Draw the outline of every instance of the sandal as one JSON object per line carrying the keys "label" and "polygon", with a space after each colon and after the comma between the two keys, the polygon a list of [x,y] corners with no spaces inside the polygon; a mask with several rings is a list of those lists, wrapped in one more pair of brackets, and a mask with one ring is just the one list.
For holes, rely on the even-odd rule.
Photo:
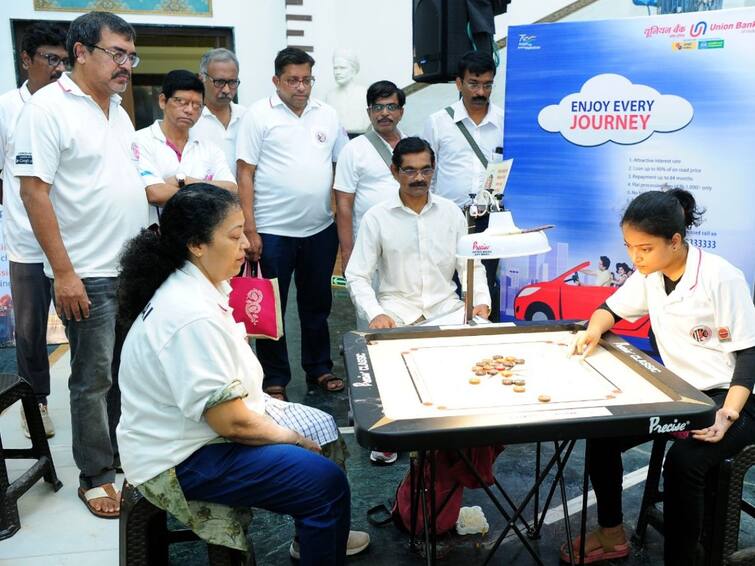
{"label": "sandal", "polygon": [[275,399],[286,402],[288,402],[285,386],[281,386],[271,385],[263,388],[264,393]]}
{"label": "sandal", "polygon": [[[118,519],[120,516],[120,494],[113,483],[110,483],[88,489],[78,488],[78,496],[92,514],[100,518],[113,519]],[[92,501],[98,499],[110,499],[118,503],[119,509],[112,511],[104,511],[96,509],[92,504]]]}
{"label": "sandal", "polygon": [[[324,373],[313,382],[323,390],[323,391],[331,393],[342,391],[345,387],[344,380],[331,373]],[[331,384],[335,384],[332,387]]]}
{"label": "sandal", "polygon": [[[616,537],[609,537],[599,528],[587,534],[586,549],[587,549],[590,538],[596,539],[601,546],[590,551],[586,551],[582,564],[589,564],[600,561],[624,558],[630,554],[631,550],[630,542],[616,543],[614,541]],[[580,537],[576,537],[572,544],[574,560],[578,564],[580,561],[579,551],[580,549]],[[568,543],[564,543],[561,547],[560,552],[560,558],[562,562],[570,563]]]}

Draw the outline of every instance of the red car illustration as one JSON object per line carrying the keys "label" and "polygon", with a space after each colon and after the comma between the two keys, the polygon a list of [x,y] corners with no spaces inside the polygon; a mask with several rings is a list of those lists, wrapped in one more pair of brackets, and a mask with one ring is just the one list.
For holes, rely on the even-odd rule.
{"label": "red car illustration", "polygon": [[[561,320],[574,319],[579,320],[588,319],[596,308],[618,289],[617,287],[592,286],[579,284],[577,273],[591,264],[587,261],[572,268],[551,280],[530,284],[521,288],[514,301],[514,318],[521,320]],[[620,334],[640,338],[648,338],[650,327],[649,317],[645,316],[633,323],[622,320],[612,330]]]}

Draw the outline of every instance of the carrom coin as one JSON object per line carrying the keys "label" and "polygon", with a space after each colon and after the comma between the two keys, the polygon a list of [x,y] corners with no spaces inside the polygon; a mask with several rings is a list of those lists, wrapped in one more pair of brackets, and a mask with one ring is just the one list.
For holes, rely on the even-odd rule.
{"label": "carrom coin", "polygon": [[475,370],[475,375],[478,376],[482,376],[486,375],[486,372],[483,370],[477,370],[476,372]]}
{"label": "carrom coin", "polygon": [[551,398],[549,395],[545,394],[542,394],[538,396],[538,401],[545,403],[550,402]]}
{"label": "carrom coin", "polygon": [[512,385],[513,384],[513,380],[512,379],[508,377],[504,377],[502,380],[502,384],[508,386]]}
{"label": "carrom coin", "polygon": [[621,390],[619,389],[615,389],[611,392],[615,395],[617,395],[621,393]]}
{"label": "carrom coin", "polygon": [[608,394],[607,396],[606,394],[606,399],[614,399],[615,397],[616,396],[612,394]]}
{"label": "carrom coin", "polygon": [[448,408],[444,405],[438,405],[437,408],[439,410],[445,410]]}
{"label": "carrom coin", "polygon": [[500,354],[496,354],[491,357],[495,360],[499,360],[503,358],[504,356]]}
{"label": "carrom coin", "polygon": [[474,377],[470,377],[469,379],[469,383],[472,384],[479,384],[480,382],[480,378],[476,376]]}
{"label": "carrom coin", "polygon": [[525,359],[521,358],[517,358],[514,360],[516,364],[520,365],[524,365],[525,363]]}
{"label": "carrom coin", "polygon": [[495,369],[490,369],[485,372],[489,375],[497,375],[498,373],[499,372]]}
{"label": "carrom coin", "polygon": [[511,377],[513,374],[513,372],[507,369],[503,369],[505,370],[500,370],[499,373],[502,377]]}
{"label": "carrom coin", "polygon": [[518,386],[522,386],[526,385],[526,380],[522,379],[515,379],[514,382],[514,384]]}
{"label": "carrom coin", "polygon": [[433,403],[429,401],[427,401],[423,402],[423,405],[426,406],[432,406],[433,404]]}
{"label": "carrom coin", "polygon": [[516,385],[513,387],[513,391],[518,393],[525,392],[526,390],[526,388],[524,386]]}

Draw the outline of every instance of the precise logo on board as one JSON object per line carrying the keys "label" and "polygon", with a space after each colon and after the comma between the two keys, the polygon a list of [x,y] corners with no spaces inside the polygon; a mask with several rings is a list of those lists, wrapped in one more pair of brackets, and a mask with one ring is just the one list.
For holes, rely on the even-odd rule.
{"label": "precise logo on board", "polygon": [[681,432],[685,430],[690,423],[689,421],[684,422],[680,422],[676,419],[669,423],[661,424],[660,417],[656,416],[649,419],[649,434],[659,434]]}
{"label": "precise logo on board", "polygon": [[366,353],[357,353],[355,357],[356,359],[358,372],[357,380],[354,381],[353,386],[356,387],[371,387],[373,384],[372,378],[370,374],[370,367]]}

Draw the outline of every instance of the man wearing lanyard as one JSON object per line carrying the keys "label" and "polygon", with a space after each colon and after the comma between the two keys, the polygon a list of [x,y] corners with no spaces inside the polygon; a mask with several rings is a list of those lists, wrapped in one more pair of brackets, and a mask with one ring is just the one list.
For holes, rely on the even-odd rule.
{"label": "man wearing lanyard", "polygon": [[[46,434],[49,438],[55,434],[53,423],[47,409],[47,397],[50,393],[50,377],[46,335],[51,296],[50,284],[43,270],[43,253],[34,235],[21,199],[18,179],[11,174],[16,123],[23,107],[39,89],[59,79],[70,63],[65,47],[65,29],[43,21],[29,27],[23,34],[21,60],[29,78],[19,87],[0,96],[0,165],[3,175],[0,185],[2,191],[4,239],[8,257],[15,326],[17,367],[19,375],[29,381],[37,397]],[[22,407],[21,423],[25,436],[30,436]]]}
{"label": "man wearing lanyard", "polygon": [[137,138],[141,153],[139,166],[150,206],[150,224],[157,223],[160,207],[184,185],[199,182],[209,183],[236,193],[236,183],[221,149],[212,142],[196,138],[193,127],[202,109],[204,88],[202,82],[188,70],[173,70],[164,77],[159,103],[164,115],[163,120],[156,120],[152,125],[137,132]]}
{"label": "man wearing lanyard", "polygon": [[[438,163],[431,188],[434,193],[454,201],[458,206],[463,207],[470,202],[470,194],[476,194],[482,185],[488,163],[493,163],[502,160],[503,111],[500,107],[490,102],[496,71],[496,66],[492,57],[485,53],[474,51],[466,54],[460,59],[457,74],[456,85],[461,97],[456,103],[431,115],[425,124],[423,137],[429,142],[436,154]],[[497,282],[498,259],[483,261],[492,300],[491,320],[497,321],[499,316],[500,293]],[[486,230],[490,216],[486,214],[476,220],[476,232]]]}
{"label": "man wearing lanyard", "polygon": [[214,143],[223,150],[234,178],[236,174],[236,140],[241,119],[247,108],[233,102],[240,84],[238,59],[232,51],[224,48],[217,48],[206,52],[200,60],[199,75],[204,85],[204,100],[205,104],[200,117],[193,129],[194,134],[197,138]]}
{"label": "man wearing lanyard", "polygon": [[[348,140],[333,108],[310,96],[314,80],[312,75],[313,59],[301,49],[285,48],[275,58],[275,74],[272,79],[276,93],[252,105],[243,118],[237,139],[237,177],[241,203],[245,216],[245,232],[251,244],[247,254],[251,262],[259,259],[264,277],[278,277],[281,294],[281,306],[285,313],[289,285],[293,276],[297,290],[297,303],[301,326],[302,364],[308,382],[330,393],[344,389],[344,381],[332,374],[328,320],[332,303],[330,281],[337,251],[338,238],[331,208],[331,194],[334,164],[340,151]],[[277,398],[286,399],[285,388],[291,377],[285,336],[278,341],[258,340],[256,345],[258,357],[265,371],[264,390]]]}

